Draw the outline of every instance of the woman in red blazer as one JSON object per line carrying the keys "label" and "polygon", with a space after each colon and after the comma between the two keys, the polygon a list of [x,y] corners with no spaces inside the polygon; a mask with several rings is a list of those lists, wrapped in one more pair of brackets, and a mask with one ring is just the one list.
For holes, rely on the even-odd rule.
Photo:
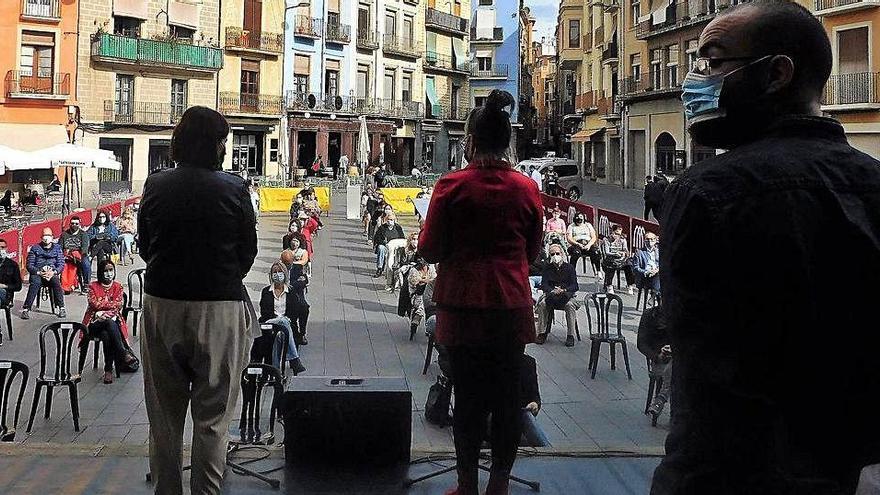
{"label": "woman in red blazer", "polygon": [[514,464],[521,427],[518,399],[519,381],[518,366],[526,344],[534,342],[536,336],[528,274],[529,261],[538,257],[542,238],[542,204],[536,185],[530,178],[518,173],[502,158],[509,148],[511,135],[509,115],[503,108],[516,102],[508,92],[494,90],[487,99],[485,106],[475,109],[469,117],[465,156],[470,163],[467,167],[444,176],[436,185],[425,224],[419,239],[419,253],[428,263],[441,263],[433,295],[437,308],[436,342],[448,346],[455,390],[454,436],[458,468],[458,488],[448,491],[449,495],[469,495],[478,493],[477,463],[488,415],[492,416],[491,439],[493,464],[486,494],[508,494],[508,474]]}

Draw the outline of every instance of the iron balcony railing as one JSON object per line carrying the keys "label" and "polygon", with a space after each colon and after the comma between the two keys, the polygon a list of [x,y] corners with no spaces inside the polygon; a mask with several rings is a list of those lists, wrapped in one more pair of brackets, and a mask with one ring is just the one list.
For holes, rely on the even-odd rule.
{"label": "iron balcony railing", "polygon": [[215,72],[221,70],[223,63],[223,50],[207,46],[199,46],[180,41],[163,41],[129,37],[105,33],[98,33],[93,37],[91,45],[91,56],[94,61],[117,62]]}
{"label": "iron balcony railing", "polygon": [[60,10],[61,0],[22,0],[22,16],[27,17],[43,19],[61,19]]}
{"label": "iron balcony railing", "polygon": [[285,99],[285,105],[288,110],[311,111],[334,113],[355,113],[355,102],[353,97],[344,95],[326,94],[311,92],[307,92],[289,91]]}
{"label": "iron balcony railing", "polygon": [[104,100],[104,121],[108,123],[128,125],[172,126],[177,124],[185,111],[184,107],[173,106],[169,103],[120,100]]}
{"label": "iron balcony railing", "polygon": [[258,32],[250,32],[238,27],[227,27],[226,32],[226,49],[235,49],[252,50],[279,54],[283,53],[284,41],[283,35],[278,33]]}
{"label": "iron balcony railing", "polygon": [[602,63],[610,63],[618,60],[619,54],[618,45],[616,42],[612,42],[605,46],[602,52],[601,59]]}
{"label": "iron balcony railing", "polygon": [[57,73],[45,76],[35,75],[29,71],[11,70],[7,72],[5,80],[5,94],[9,97],[66,97],[70,95],[70,73]]}
{"label": "iron balcony railing", "polygon": [[329,42],[333,42],[343,44],[349,43],[351,40],[351,26],[345,24],[330,22],[325,23],[326,29],[326,40]]}
{"label": "iron balcony railing", "polygon": [[373,30],[365,28],[359,28],[357,31],[357,48],[372,50],[378,49],[379,45],[377,32]]}
{"label": "iron balcony railing", "polygon": [[431,27],[463,35],[468,33],[468,28],[469,20],[465,18],[460,17],[428,7],[426,11],[425,23],[427,27]]}
{"label": "iron balcony railing", "polygon": [[815,12],[818,12],[835,8],[861,4],[866,2],[863,0],[815,0]]}
{"label": "iron balcony railing", "polygon": [[471,64],[471,70],[470,74],[472,78],[508,78],[509,74],[509,64],[496,64],[492,65],[487,68],[480,68],[478,64]]}
{"label": "iron balcony railing", "polygon": [[447,102],[441,102],[440,104],[434,105],[426,104],[424,118],[435,120],[442,120],[463,121],[467,120],[471,109],[469,105],[465,104],[460,104],[456,106],[451,105]]}
{"label": "iron balcony railing", "polygon": [[435,51],[427,51],[425,55],[424,63],[423,65],[425,69],[431,69],[466,73],[470,73],[470,68],[468,60],[457,60],[453,57],[448,55],[440,54]]}
{"label": "iron balcony railing", "polygon": [[667,8],[665,22],[655,23],[649,19],[636,25],[636,38],[642,40],[652,36],[707,20],[722,10],[734,5],[747,2],[750,0],[680,0]]}
{"label": "iron balcony railing", "polygon": [[472,26],[470,32],[471,42],[489,41],[498,42],[503,42],[504,37],[503,28],[501,27],[494,27],[490,36],[480,36],[481,30],[479,30],[474,26]]}
{"label": "iron balcony railing", "polygon": [[422,102],[389,99],[385,98],[356,98],[356,109],[359,114],[415,120],[420,118],[423,114]]}
{"label": "iron balcony railing", "polygon": [[395,34],[385,34],[383,37],[383,51],[387,53],[416,58],[421,57],[421,47],[411,38],[398,36]]}
{"label": "iron balcony railing", "polygon": [[629,96],[636,96],[642,93],[647,93],[663,91],[679,90],[684,79],[688,71],[687,65],[684,64],[672,67],[665,67],[651,70],[641,74],[638,78],[630,77],[624,78],[622,82],[622,94]]}
{"label": "iron balcony railing", "polygon": [[297,15],[294,17],[293,28],[293,32],[295,36],[301,36],[315,38],[320,38],[324,30],[324,23],[323,19],[312,18],[304,15]]}
{"label": "iron balcony railing", "polygon": [[227,114],[239,114],[278,115],[282,115],[283,102],[281,96],[257,94],[244,94],[233,92],[221,92],[219,96],[219,107],[220,113]]}
{"label": "iron balcony railing", "polygon": [[876,104],[880,103],[880,93],[878,89],[880,85],[880,73],[863,72],[858,73],[831,75],[824,89],[822,104],[827,105],[843,105]]}

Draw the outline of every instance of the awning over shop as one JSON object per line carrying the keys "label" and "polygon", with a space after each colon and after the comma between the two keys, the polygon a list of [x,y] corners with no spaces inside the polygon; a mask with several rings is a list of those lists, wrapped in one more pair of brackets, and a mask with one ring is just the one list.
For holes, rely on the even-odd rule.
{"label": "awning over shop", "polygon": [[426,90],[426,94],[428,101],[428,105],[431,105],[432,111],[432,115],[439,115],[441,112],[440,104],[440,100],[438,96],[436,91],[435,80],[432,78],[426,78],[425,84]]}
{"label": "awning over shop", "polygon": [[66,127],[60,124],[32,124],[0,123],[0,144],[22,151],[34,151],[58,144],[68,142],[68,137]]}
{"label": "awning over shop", "polygon": [[579,131],[573,135],[572,134],[571,141],[574,142],[583,142],[590,141],[591,137],[604,131],[604,126],[599,128],[590,128]]}

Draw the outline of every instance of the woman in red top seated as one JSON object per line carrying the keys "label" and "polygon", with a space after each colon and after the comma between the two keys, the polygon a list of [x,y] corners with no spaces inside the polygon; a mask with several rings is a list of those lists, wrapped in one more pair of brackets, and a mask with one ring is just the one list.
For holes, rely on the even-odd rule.
{"label": "woman in red top seated", "polygon": [[437,308],[436,342],[448,347],[455,391],[454,436],[458,468],[458,487],[447,493],[458,495],[478,494],[477,462],[488,415],[492,415],[491,441],[493,462],[487,494],[508,494],[508,476],[514,463],[522,426],[519,402],[519,364],[526,344],[534,342],[536,336],[528,274],[529,261],[538,257],[542,240],[542,203],[536,184],[531,179],[516,172],[504,158],[510,145],[511,127],[506,107],[516,102],[508,92],[493,90],[484,106],[471,111],[464,157],[470,162],[466,168],[447,174],[436,184],[423,230],[419,238],[419,253],[428,263],[441,263],[433,295]]}
{"label": "woman in red top seated", "polygon": [[124,363],[130,367],[136,359],[127,342],[128,331],[125,320],[121,317],[124,289],[120,283],[115,281],[115,265],[109,259],[100,261],[97,268],[97,281],[92,282],[89,287],[88,306],[83,321],[89,332],[89,338],[99,338],[103,346],[105,361],[103,382],[108,385],[114,381],[113,367]]}

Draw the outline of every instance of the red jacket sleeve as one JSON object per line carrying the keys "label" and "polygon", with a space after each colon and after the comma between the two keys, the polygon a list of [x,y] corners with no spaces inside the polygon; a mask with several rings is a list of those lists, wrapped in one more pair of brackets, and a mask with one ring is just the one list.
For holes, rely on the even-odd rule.
{"label": "red jacket sleeve", "polygon": [[427,217],[419,236],[418,252],[428,263],[440,263],[447,259],[450,252],[448,222],[448,206],[450,189],[449,185],[450,179],[444,178],[437,182],[430,202]]}

